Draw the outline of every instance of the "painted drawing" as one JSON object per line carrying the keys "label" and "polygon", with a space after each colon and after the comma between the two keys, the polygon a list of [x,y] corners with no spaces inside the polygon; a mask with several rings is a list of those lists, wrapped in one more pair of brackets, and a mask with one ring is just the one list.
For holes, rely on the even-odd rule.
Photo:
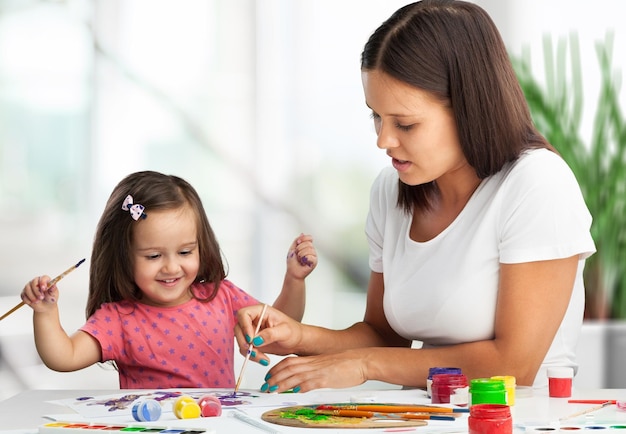
{"label": "painted drawing", "polygon": [[132,404],[138,399],[153,399],[161,403],[164,413],[172,411],[171,407],[174,400],[184,394],[196,399],[207,394],[218,398],[223,407],[234,407],[252,405],[259,396],[248,391],[239,391],[234,395],[232,391],[221,389],[193,389],[169,390],[151,390],[127,392],[101,396],[82,396],[56,401],[60,404],[67,406],[82,416],[88,418],[95,418],[111,416],[131,415]]}

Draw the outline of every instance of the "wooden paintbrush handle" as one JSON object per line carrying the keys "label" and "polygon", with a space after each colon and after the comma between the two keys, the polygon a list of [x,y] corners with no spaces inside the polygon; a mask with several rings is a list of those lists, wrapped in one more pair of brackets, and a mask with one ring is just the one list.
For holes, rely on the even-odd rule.
{"label": "wooden paintbrush handle", "polygon": [[0,317],[0,321],[8,316],[26,304],[24,303],[26,302],[22,301],[14,307],[8,311],[3,315]]}

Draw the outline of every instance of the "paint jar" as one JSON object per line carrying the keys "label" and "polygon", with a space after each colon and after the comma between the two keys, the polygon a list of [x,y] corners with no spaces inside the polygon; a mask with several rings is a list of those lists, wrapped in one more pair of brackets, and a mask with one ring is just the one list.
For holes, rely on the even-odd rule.
{"label": "paint jar", "polygon": [[470,414],[468,420],[468,434],[512,434],[513,430],[512,418],[509,406],[502,404],[478,404],[470,407]]}
{"label": "paint jar", "polygon": [[221,401],[216,397],[212,395],[207,394],[200,397],[197,402],[200,407],[202,417],[214,417],[222,415],[222,410]]}
{"label": "paint jar", "polygon": [[179,419],[186,419],[199,418],[201,415],[201,409],[197,402],[191,397],[186,395],[184,395],[177,398],[172,405],[172,409],[175,416]]}
{"label": "paint jar", "polygon": [[507,394],[504,381],[488,378],[479,378],[470,380],[469,395],[470,406],[473,406],[477,404],[507,404]]}
{"label": "paint jar", "polygon": [[549,392],[549,397],[571,397],[573,373],[574,374],[573,368],[569,367],[552,367],[547,369]]}
{"label": "paint jar", "polygon": [[[451,397],[455,396],[455,401],[459,401],[458,397],[464,395],[456,395],[459,390],[461,394],[463,389],[465,389],[465,396],[467,397],[468,380],[464,374],[434,374],[431,389],[432,395],[431,400],[433,404],[447,403],[451,403]],[[457,405],[467,405],[468,401],[466,397],[464,402],[453,402]]]}
{"label": "paint jar", "polygon": [[460,368],[452,367],[430,367],[426,383],[427,387],[427,397],[431,399],[432,393],[432,376],[439,374],[461,374],[462,372]]}
{"label": "paint jar", "polygon": [[145,400],[141,400],[134,403],[132,409],[132,414],[133,418],[137,421],[154,421],[158,420],[161,416],[162,412],[161,406],[157,400],[151,399],[147,399]]}
{"label": "paint jar", "polygon": [[530,398],[534,396],[534,392],[532,387],[530,386],[521,386],[517,385],[515,389],[515,396],[517,399],[522,398]]}
{"label": "paint jar", "polygon": [[516,383],[516,378],[513,376],[494,376],[490,378],[496,380],[502,380],[504,383],[506,392],[507,404],[512,407],[515,403]]}

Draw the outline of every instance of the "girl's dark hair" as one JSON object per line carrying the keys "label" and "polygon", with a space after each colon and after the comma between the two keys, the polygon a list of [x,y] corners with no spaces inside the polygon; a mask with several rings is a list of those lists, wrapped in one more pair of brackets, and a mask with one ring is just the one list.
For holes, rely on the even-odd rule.
{"label": "girl's dark hair", "polygon": [[[414,87],[431,93],[451,108],[456,124],[463,153],[480,178],[484,179],[500,171],[506,163],[515,160],[527,148],[541,148],[554,149],[536,129],[532,121],[528,106],[507,53],[504,43],[495,25],[487,13],[477,5],[457,0],[423,0],[403,7],[397,11],[374,32],[365,45],[361,59],[361,68],[365,71],[377,70]],[[414,208],[427,209],[437,193],[436,183],[432,182],[415,186],[410,186],[400,182],[398,205],[410,213]]]}
{"label": "girl's dark hair", "polygon": [[132,248],[133,230],[142,220],[135,221],[128,211],[121,210],[124,200],[130,194],[133,198],[134,203],[144,205],[146,218],[150,218],[150,211],[173,210],[188,206],[196,214],[199,257],[200,265],[196,282],[203,281],[213,284],[213,290],[204,301],[209,301],[216,296],[220,285],[226,274],[218,242],[210,225],[200,198],[194,188],[187,182],[181,178],[152,171],[144,171],[131,174],[122,180],[114,189],[109,198],[96,230],[91,257],[89,291],[86,312],[88,318],[104,303],[126,300],[139,300],[141,293],[134,281]]}

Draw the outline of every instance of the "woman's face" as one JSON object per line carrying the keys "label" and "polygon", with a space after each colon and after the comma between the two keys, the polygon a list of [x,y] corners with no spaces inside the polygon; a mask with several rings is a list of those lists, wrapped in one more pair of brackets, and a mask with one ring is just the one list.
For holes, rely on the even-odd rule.
{"label": "woman's face", "polygon": [[361,72],[366,102],[371,109],[377,136],[377,147],[385,149],[392,160],[392,165],[397,171],[402,182],[409,185],[417,185],[427,183],[455,173],[459,169],[465,170],[469,166],[461,150],[456,127],[451,109],[428,92],[419,89],[397,80],[384,73],[375,70]]}

